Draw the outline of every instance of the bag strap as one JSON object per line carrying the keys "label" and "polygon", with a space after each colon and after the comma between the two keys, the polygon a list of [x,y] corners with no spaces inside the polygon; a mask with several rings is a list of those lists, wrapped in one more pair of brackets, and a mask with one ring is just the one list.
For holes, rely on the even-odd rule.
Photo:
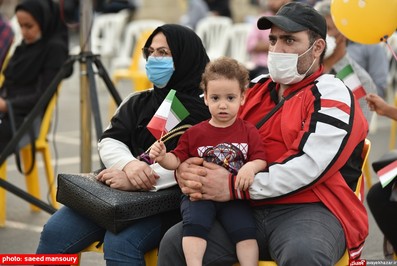
{"label": "bag strap", "polygon": [[[30,139],[31,147],[31,156],[32,160],[31,164],[26,172],[22,169],[21,162],[19,150],[19,146],[17,145],[16,145],[14,153],[17,166],[19,172],[24,175],[28,175],[32,172],[35,165],[36,153],[34,130],[35,129],[31,128],[28,133]],[[15,135],[17,130],[16,129],[16,125],[14,113],[12,105],[10,101],[6,100],[7,105],[10,124],[12,134]]]}
{"label": "bag strap", "polygon": [[[191,127],[191,125],[190,124],[186,124],[179,127],[173,129],[168,132],[159,139],[163,142],[165,142],[175,137],[183,134],[187,129]],[[147,153],[148,153],[153,145],[154,145],[154,143],[144,152]]]}
{"label": "bag strap", "polygon": [[[164,142],[165,142],[175,137],[183,134],[187,129],[191,127],[190,123],[173,129],[168,132],[159,139]],[[147,150],[137,157],[140,160],[145,162],[150,165],[154,163],[154,162],[149,156],[149,154],[150,150],[155,143],[160,140],[156,140]]]}

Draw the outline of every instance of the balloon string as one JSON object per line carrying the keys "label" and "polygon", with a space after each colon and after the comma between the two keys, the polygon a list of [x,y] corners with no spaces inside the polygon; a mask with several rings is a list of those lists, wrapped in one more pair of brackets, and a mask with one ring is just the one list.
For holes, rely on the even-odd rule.
{"label": "balloon string", "polygon": [[394,51],[394,50],[388,42],[387,41],[385,42],[388,48],[396,61],[397,61],[397,56],[395,52]]}

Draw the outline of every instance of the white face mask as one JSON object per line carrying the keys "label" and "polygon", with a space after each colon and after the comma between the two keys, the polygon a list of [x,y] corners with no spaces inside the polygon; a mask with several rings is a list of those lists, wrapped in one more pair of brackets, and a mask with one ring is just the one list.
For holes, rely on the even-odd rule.
{"label": "white face mask", "polygon": [[324,57],[325,58],[327,58],[332,55],[336,47],[336,42],[335,37],[327,35],[326,37],[326,41],[327,47]]}
{"label": "white face mask", "polygon": [[282,84],[294,84],[301,81],[306,75],[314,64],[315,60],[314,61],[304,74],[299,74],[297,68],[298,58],[302,56],[312,49],[314,43],[310,48],[300,55],[292,53],[278,53],[269,51],[268,56],[268,64],[269,72],[270,76],[274,82]]}

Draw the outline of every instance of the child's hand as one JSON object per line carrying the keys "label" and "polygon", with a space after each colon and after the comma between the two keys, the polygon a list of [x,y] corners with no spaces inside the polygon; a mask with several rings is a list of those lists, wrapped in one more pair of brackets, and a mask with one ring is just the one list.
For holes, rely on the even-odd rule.
{"label": "child's hand", "polygon": [[158,162],[160,162],[164,158],[166,153],[166,149],[165,145],[162,141],[158,141],[154,143],[150,150],[149,157],[154,160]]}
{"label": "child's hand", "polygon": [[238,189],[244,191],[248,189],[249,187],[253,182],[255,173],[250,169],[246,167],[242,167],[239,171],[236,178],[235,183],[235,189]]}

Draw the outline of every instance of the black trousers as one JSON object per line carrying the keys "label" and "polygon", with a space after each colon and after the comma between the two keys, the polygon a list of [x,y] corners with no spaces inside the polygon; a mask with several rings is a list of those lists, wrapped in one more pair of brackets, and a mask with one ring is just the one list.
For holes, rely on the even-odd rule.
{"label": "black trousers", "polygon": [[391,243],[393,247],[395,252],[397,252],[397,228],[396,230],[397,222],[397,202],[390,201],[390,197],[392,189],[393,182],[392,182],[384,188],[378,183],[372,186],[369,191],[367,195],[367,202],[371,212],[377,224],[387,240]]}

